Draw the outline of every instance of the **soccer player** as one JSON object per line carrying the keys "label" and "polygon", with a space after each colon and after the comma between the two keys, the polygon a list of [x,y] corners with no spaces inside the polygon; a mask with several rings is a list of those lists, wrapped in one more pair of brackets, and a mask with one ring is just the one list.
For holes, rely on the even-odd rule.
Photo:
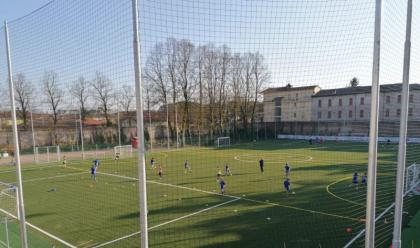
{"label": "soccer player", "polygon": [[65,168],[67,163],[66,156],[63,157],[63,158],[63,159],[62,163]]}
{"label": "soccer player", "polygon": [[160,178],[161,179],[162,179],[163,173],[163,167],[160,165],[158,165],[158,174]]}
{"label": "soccer player", "polygon": [[151,168],[154,169],[155,167],[155,160],[152,156],[152,159],[150,161]]}
{"label": "soccer player", "polygon": [[259,160],[259,164],[261,173],[264,173],[264,160],[262,158]]}
{"label": "soccer player", "polygon": [[99,167],[100,161],[98,159],[94,159],[96,160],[93,160],[93,165],[95,168]]}
{"label": "soccer player", "polygon": [[117,152],[115,155],[114,161],[115,160],[119,160],[120,158],[120,152]]}
{"label": "soccer player", "polygon": [[225,186],[226,184],[224,180],[222,180],[224,179],[220,177],[219,184],[220,184],[221,194],[223,195],[225,192]]}
{"label": "soccer player", "polygon": [[92,180],[96,181],[96,176],[97,166],[93,165],[92,165],[91,170],[91,180]]}
{"label": "soccer player", "polygon": [[184,164],[184,173],[191,172],[192,172],[191,169],[190,165],[189,164],[188,160],[186,160]]}
{"label": "soccer player", "polygon": [[284,170],[286,178],[289,176],[291,168],[287,162],[286,163],[284,167]]}
{"label": "soccer player", "polygon": [[291,193],[292,192],[290,188],[291,183],[290,182],[289,178],[286,178],[283,183],[284,187],[284,190],[285,188],[287,194]]}
{"label": "soccer player", "polygon": [[225,176],[232,176],[232,174],[230,168],[228,164],[226,164],[225,167]]}
{"label": "soccer player", "polygon": [[358,178],[358,174],[356,171],[353,175],[352,180],[352,185],[356,187],[357,190],[358,188],[359,181]]}
{"label": "soccer player", "polygon": [[367,185],[367,175],[365,172],[362,177],[361,181],[363,185]]}

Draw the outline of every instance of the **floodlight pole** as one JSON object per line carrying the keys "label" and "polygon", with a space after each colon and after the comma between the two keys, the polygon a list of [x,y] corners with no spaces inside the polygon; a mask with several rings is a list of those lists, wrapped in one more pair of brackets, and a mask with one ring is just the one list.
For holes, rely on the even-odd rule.
{"label": "floodlight pole", "polygon": [[404,177],[406,158],[407,127],[409,98],[409,77],[410,65],[411,43],[411,34],[412,12],[412,0],[408,0],[407,5],[406,39],[405,41],[403,73],[401,110],[400,125],[400,132],[399,143],[398,160],[397,171],[395,200],[394,221],[394,225],[392,245],[393,248],[401,248],[401,235],[402,219],[404,188]]}
{"label": "floodlight pole", "polygon": [[80,108],[79,111],[79,115],[80,131],[81,143],[82,159],[83,160],[85,159],[84,146],[84,142],[83,127],[82,110],[82,108]]}
{"label": "floodlight pole", "polygon": [[170,147],[170,136],[169,121],[169,106],[167,102],[166,107],[166,116],[167,122],[166,120],[167,132],[167,148],[169,151]]}
{"label": "floodlight pole", "polygon": [[14,88],[12,68],[10,49],[8,27],[6,20],[4,23],[5,33],[6,48],[8,71],[8,76],[10,96],[11,110],[12,123],[14,143],[15,152],[14,155],[16,170],[17,197],[18,211],[18,216],[20,229],[20,233],[21,247],[26,248],[28,247],[27,238],[26,222],[23,193],[23,186],[22,181],[21,166],[19,145],[17,125],[16,118],[16,110],[14,92]]}
{"label": "floodlight pole", "polygon": [[380,88],[379,83],[380,61],[380,49],[381,27],[382,0],[376,0],[375,17],[374,45],[372,77],[371,98],[371,112],[370,119],[368,165],[368,175],[366,217],[366,225],[365,248],[374,248],[375,238],[375,219],[376,197],[377,152],[378,133],[379,99]]}
{"label": "floodlight pole", "polygon": [[137,122],[137,134],[139,139],[138,156],[139,185],[139,196],[140,214],[140,218],[141,248],[148,248],[148,236],[147,199],[146,180],[145,157],[144,127],[143,108],[143,98],[141,72],[141,64],[140,60],[141,58],[140,54],[139,29],[138,2],[137,0],[132,0],[133,36],[133,49],[134,61],[135,83],[136,104]]}
{"label": "floodlight pole", "polygon": [[120,113],[119,109],[118,100],[117,101],[117,114],[118,130],[118,138],[119,146],[121,146],[121,133],[120,118]]}

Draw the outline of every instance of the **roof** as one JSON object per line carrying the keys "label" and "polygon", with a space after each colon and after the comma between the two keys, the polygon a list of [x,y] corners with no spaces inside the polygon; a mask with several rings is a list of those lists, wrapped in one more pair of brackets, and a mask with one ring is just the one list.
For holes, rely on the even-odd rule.
{"label": "roof", "polygon": [[288,86],[280,87],[268,88],[262,91],[261,93],[267,93],[283,91],[291,91],[304,90],[308,90],[313,89],[320,86],[316,85],[312,85],[310,86],[295,87],[291,86],[292,87]]}
{"label": "roof", "polygon": [[[371,86],[358,86],[356,87],[352,87],[342,88],[332,89],[320,90],[319,92],[312,96],[313,97],[321,97],[334,96],[345,95],[366,94],[370,94],[371,92]],[[381,85],[380,88],[380,92],[382,93],[393,92],[398,92],[402,91],[402,86],[401,82],[396,84],[389,84]],[[420,84],[410,84],[410,91],[413,90],[420,90]]]}

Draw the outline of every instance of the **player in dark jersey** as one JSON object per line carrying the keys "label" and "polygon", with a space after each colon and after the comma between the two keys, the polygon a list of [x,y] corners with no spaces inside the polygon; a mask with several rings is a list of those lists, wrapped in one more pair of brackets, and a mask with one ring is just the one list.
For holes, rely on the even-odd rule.
{"label": "player in dark jersey", "polygon": [[287,162],[286,163],[284,167],[284,170],[286,178],[289,176],[291,168]]}
{"label": "player in dark jersey", "polygon": [[264,173],[264,160],[262,158],[259,160],[259,164],[261,173]]}
{"label": "player in dark jersey", "polygon": [[224,194],[225,192],[225,186],[226,184],[224,180],[222,179],[224,178],[220,178],[219,181],[220,188],[221,190],[221,194]]}

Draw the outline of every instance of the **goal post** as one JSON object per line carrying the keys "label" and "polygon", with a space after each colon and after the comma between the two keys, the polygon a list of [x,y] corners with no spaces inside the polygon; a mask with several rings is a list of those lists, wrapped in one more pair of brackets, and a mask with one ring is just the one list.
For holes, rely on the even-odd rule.
{"label": "goal post", "polygon": [[60,147],[58,146],[45,146],[41,147],[35,147],[34,152],[35,150],[35,162],[38,163],[44,163],[57,162],[61,161],[61,154]]}
{"label": "goal post", "polygon": [[132,157],[133,155],[133,149],[132,145],[124,145],[122,146],[115,146],[114,149],[114,157],[118,157],[122,158],[127,157]]}
{"label": "goal post", "polygon": [[218,137],[216,140],[216,146],[217,148],[228,147],[231,145],[231,141],[230,137]]}
{"label": "goal post", "polygon": [[420,164],[415,163],[406,168],[406,173],[405,178],[406,176],[405,185],[405,193],[409,195],[420,195]]}

